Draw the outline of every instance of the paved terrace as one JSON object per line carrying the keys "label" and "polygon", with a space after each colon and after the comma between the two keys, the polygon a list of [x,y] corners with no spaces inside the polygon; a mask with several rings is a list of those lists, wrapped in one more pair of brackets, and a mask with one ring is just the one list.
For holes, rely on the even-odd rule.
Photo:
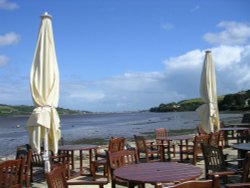
{"label": "paved terrace", "polygon": [[[223,150],[224,154],[228,154],[228,159],[236,159],[237,157],[237,150],[235,150],[231,148],[226,148]],[[47,186],[45,181],[44,179],[37,182],[32,183],[32,187],[35,188],[46,188]],[[196,166],[197,166],[203,169],[203,173],[200,177],[199,179],[204,179],[204,173],[205,175],[204,166],[204,160],[199,160],[201,161],[198,161]],[[82,185],[77,186],[73,185],[75,186],[68,186],[71,188],[86,187],[93,188],[97,188],[99,187],[94,185],[90,185],[80,186]],[[76,171],[78,170],[79,172],[79,169],[77,169],[79,166],[79,156],[76,155],[75,159],[75,163]],[[172,159],[175,160],[175,161],[179,159],[178,148],[177,146],[176,148],[177,150],[177,154],[175,158]],[[231,178],[229,179],[233,182],[237,182],[240,180],[237,178]],[[108,184],[103,187],[107,188],[111,188],[111,183]],[[151,188],[155,186],[149,185],[151,184],[146,184],[146,188]],[[86,158],[84,162],[85,166],[88,164],[88,158]],[[117,188],[122,188],[123,186],[116,185]],[[133,146],[134,146],[134,143],[129,143]],[[230,142],[230,144],[233,144],[233,142]]]}

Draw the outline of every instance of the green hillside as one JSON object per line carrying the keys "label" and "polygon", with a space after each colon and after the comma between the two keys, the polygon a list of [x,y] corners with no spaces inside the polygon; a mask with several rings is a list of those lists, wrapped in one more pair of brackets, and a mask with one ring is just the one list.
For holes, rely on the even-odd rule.
{"label": "green hillside", "polygon": [[[9,116],[26,115],[30,115],[32,112],[34,108],[33,106],[19,105],[15,105],[11,106],[11,105],[0,104],[0,116]],[[65,114],[75,114],[88,113],[90,112],[84,111],[72,110],[68,109],[60,108],[61,107],[57,108],[58,112],[60,115]]]}
{"label": "green hillside", "polygon": [[[242,91],[237,93],[224,95],[225,96],[218,96],[218,102],[219,110],[222,111],[243,111],[250,110],[250,90],[246,90],[248,91]],[[154,107],[150,108],[151,113],[152,112],[162,112],[181,111],[192,111],[196,110],[199,106],[203,104],[203,101],[199,98],[193,98],[195,99],[183,100],[178,102],[174,102],[165,104],[163,103],[158,106],[159,107]]]}

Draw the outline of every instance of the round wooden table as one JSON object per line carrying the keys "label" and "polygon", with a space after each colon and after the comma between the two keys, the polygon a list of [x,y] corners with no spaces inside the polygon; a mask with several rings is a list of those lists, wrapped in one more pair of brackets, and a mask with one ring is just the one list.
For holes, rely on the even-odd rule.
{"label": "round wooden table", "polygon": [[193,165],[189,164],[170,162],[154,162],[152,163],[146,163],[132,164],[119,168],[114,171],[114,175],[119,178],[123,180],[128,181],[129,185],[130,188],[134,187],[136,183],[147,183],[155,185],[155,187],[157,187],[162,183],[177,182],[181,182],[195,179],[199,177],[202,173],[202,169]]}
{"label": "round wooden table", "polygon": [[228,126],[233,127],[250,127],[250,123],[230,123],[232,124],[228,124]]}
{"label": "round wooden table", "polygon": [[233,145],[233,148],[238,150],[239,156],[241,158],[245,158],[246,152],[249,151],[250,151],[250,143],[239,143],[241,144],[237,144]]}

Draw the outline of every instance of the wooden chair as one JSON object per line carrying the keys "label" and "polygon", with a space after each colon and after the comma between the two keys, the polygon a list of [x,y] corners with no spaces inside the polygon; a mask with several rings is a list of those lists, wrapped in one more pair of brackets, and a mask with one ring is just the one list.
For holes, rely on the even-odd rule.
{"label": "wooden chair", "polygon": [[202,148],[205,164],[205,174],[206,178],[208,178],[214,175],[218,175],[224,179],[224,183],[228,182],[227,181],[227,176],[231,175],[235,175],[241,173],[238,169],[230,168],[228,166],[225,160],[225,158],[223,154],[222,147],[217,147],[207,144],[202,144]]}
{"label": "wooden chair", "polygon": [[[166,128],[157,128],[156,130],[155,128],[155,133],[156,143],[159,145],[163,143],[159,140],[156,139],[162,137],[163,137],[167,138],[168,136],[168,132]],[[166,149],[172,153],[175,158],[176,155],[175,144],[171,143],[171,145],[168,144],[170,143],[166,141],[165,140],[163,144],[164,150]],[[172,151],[169,149],[172,148]]]}
{"label": "wooden chair", "polygon": [[[125,181],[115,177],[113,173],[115,169],[119,168],[126,165],[132,164],[139,163],[138,153],[137,153],[136,149],[132,150],[123,150],[116,152],[108,152],[109,164],[111,176],[111,187],[114,188],[116,187],[116,184],[124,186],[127,186],[128,183]],[[144,185],[139,185],[142,187],[144,187]]]}
{"label": "wooden chair", "polygon": [[0,184],[2,188],[20,188],[22,187],[23,171],[24,163],[24,159],[19,159],[17,160],[8,160],[1,163],[0,164]]}
{"label": "wooden chair", "polygon": [[140,136],[134,135],[134,138],[136,143],[136,147],[138,154],[139,160],[143,162],[147,162],[162,161],[161,151],[159,145],[155,144],[152,142],[148,143],[143,136]]}
{"label": "wooden chair", "polygon": [[[30,168],[30,181],[33,182],[34,180],[34,175],[39,175],[44,176],[45,171],[44,170],[45,165],[44,162],[43,157],[43,153],[41,152],[40,154],[33,152],[30,145],[26,144],[26,148],[31,151],[32,151],[31,163]],[[65,154],[60,154],[62,155],[50,155],[49,158],[51,164],[51,168],[52,168],[59,163],[62,163],[65,168],[65,176],[68,178],[70,178],[70,159],[69,155]],[[52,152],[51,154],[53,154]]]}
{"label": "wooden chair", "polygon": [[193,145],[188,146],[184,145],[181,147],[185,149],[182,149],[182,151],[179,151],[183,154],[186,154],[187,156],[192,155],[193,159],[192,160],[192,164],[195,165],[196,165],[198,156],[202,154],[202,150],[201,145],[203,143],[208,143],[209,141],[209,139],[210,135],[208,134],[199,134],[201,135],[196,135],[193,142]]}
{"label": "wooden chair", "polygon": [[96,170],[99,166],[103,166],[104,168],[104,173],[103,175],[108,178],[109,176],[108,167],[107,152],[118,152],[116,151],[124,150],[125,144],[125,140],[127,140],[123,137],[118,137],[116,138],[112,138],[109,140],[108,149],[104,152],[106,153],[98,153],[97,149],[96,151],[95,149],[95,161],[91,161],[90,167],[91,169],[91,173],[93,177],[93,179],[96,179]]}
{"label": "wooden chair", "polygon": [[168,186],[168,188],[219,188],[219,177],[218,175],[214,175],[212,180],[202,180],[198,181],[200,180],[189,181],[177,184],[178,185]]}
{"label": "wooden chair", "polygon": [[34,182],[34,175],[40,174],[44,174],[44,163],[43,159],[42,154],[34,153],[30,145],[28,144],[26,144],[26,148],[28,152],[30,150],[32,151],[32,155],[30,169],[30,181],[33,182]]}
{"label": "wooden chair", "polygon": [[249,180],[250,182],[249,176],[250,172],[249,168],[250,170],[250,152],[247,152],[246,155],[245,159],[243,163],[243,171],[241,181],[241,183],[238,183],[226,184],[226,188],[228,187],[229,188],[246,187],[250,187],[250,183]]}
{"label": "wooden chair", "polygon": [[24,161],[23,175],[21,180],[23,184],[23,182],[25,182],[26,188],[29,188],[30,186],[30,170],[31,166],[32,152],[31,150],[27,151],[26,149],[22,148],[17,148],[16,155],[16,159],[23,159]]}
{"label": "wooden chair", "polygon": [[[222,148],[224,148],[225,142],[225,132],[220,130],[219,133],[220,131],[220,138],[219,141],[220,139],[219,144]],[[220,124],[220,128],[225,128],[225,124],[224,121],[221,121]]]}
{"label": "wooden chair", "polygon": [[89,185],[97,185],[100,187],[98,188],[103,188],[105,184],[109,183],[108,182],[107,180],[97,181],[86,180],[78,179],[82,177],[81,176],[76,178],[77,179],[71,179],[70,181],[66,181],[65,177],[65,173],[63,165],[59,164],[53,168],[51,172],[45,174],[45,175],[47,182],[48,188],[68,188],[69,185],[86,185],[86,187]]}

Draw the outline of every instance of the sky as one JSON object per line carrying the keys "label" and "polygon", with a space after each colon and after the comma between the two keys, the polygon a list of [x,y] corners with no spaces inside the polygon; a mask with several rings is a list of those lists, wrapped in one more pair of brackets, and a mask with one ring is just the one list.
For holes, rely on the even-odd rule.
{"label": "sky", "polygon": [[0,0],[0,104],[19,105],[33,105],[30,90],[29,81],[30,71],[40,25],[40,16],[47,12],[52,16],[52,22],[56,52],[60,75],[60,94],[59,107],[96,112],[112,112],[145,110],[163,103],[177,102],[181,100],[200,97],[199,90],[201,71],[206,50],[211,50],[216,72],[217,94],[222,95],[250,89],[250,0],[244,0],[156,0],[77,0],[73,1],[67,0],[45,0],[41,1],[23,0]]}

